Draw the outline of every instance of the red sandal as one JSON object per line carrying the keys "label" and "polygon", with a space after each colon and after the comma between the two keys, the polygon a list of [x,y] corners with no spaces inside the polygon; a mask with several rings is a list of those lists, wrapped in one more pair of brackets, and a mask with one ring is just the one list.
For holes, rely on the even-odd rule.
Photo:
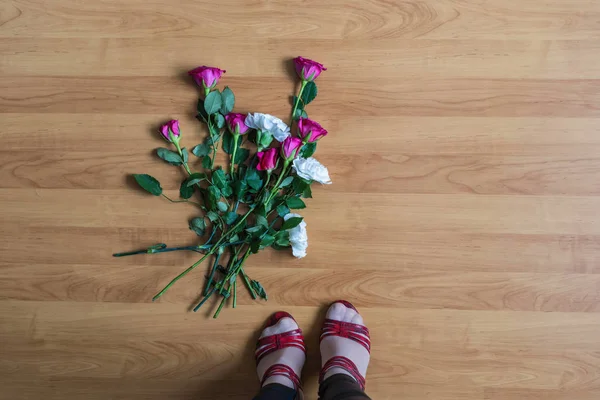
{"label": "red sandal", "polygon": [[[306,350],[302,330],[298,328],[294,330],[264,337],[259,339],[256,346],[255,357],[257,366],[261,360],[266,356],[277,350],[289,347],[295,347],[301,349],[306,354]],[[302,386],[299,377],[292,368],[284,364],[274,364],[266,370],[261,382],[261,387],[268,378],[274,376],[284,376],[291,380],[295,388],[300,394],[302,391]],[[268,319],[266,327],[270,327],[278,323],[282,318],[290,318],[295,321],[295,320],[288,312],[277,312]]]}
{"label": "red sandal", "polygon": [[[370,354],[370,339],[369,330],[365,326],[331,319],[326,319],[323,326],[320,338],[320,342],[325,338],[331,336],[336,336],[350,339],[362,345]],[[323,382],[325,373],[333,368],[340,368],[348,372],[359,384],[363,392],[365,388],[365,378],[361,375],[353,361],[346,357],[342,356],[334,356],[327,361],[321,370],[319,378],[319,383]],[[341,299],[331,304],[339,303],[358,312],[356,308],[350,303]]]}

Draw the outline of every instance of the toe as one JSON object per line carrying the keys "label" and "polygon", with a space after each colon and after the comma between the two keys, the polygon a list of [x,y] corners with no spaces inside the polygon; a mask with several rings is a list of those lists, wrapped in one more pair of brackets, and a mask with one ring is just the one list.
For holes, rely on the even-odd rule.
{"label": "toe", "polygon": [[346,312],[347,309],[343,304],[339,303],[335,303],[330,306],[326,315],[326,318],[340,321],[344,319]]}
{"label": "toe", "polygon": [[350,321],[351,323],[359,325],[364,325],[364,321],[361,315],[357,313],[355,313],[355,314]]}
{"label": "toe", "polygon": [[294,330],[298,328],[297,323],[293,319],[285,317],[278,321],[275,325],[265,328],[261,334],[261,338],[264,337],[277,334]]}

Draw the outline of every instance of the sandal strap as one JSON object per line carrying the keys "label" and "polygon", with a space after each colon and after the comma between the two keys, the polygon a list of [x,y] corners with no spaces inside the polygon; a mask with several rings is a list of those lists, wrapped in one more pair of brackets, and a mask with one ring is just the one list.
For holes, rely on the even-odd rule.
{"label": "sandal strap", "polygon": [[343,356],[334,356],[325,363],[321,370],[319,377],[319,385],[323,382],[325,374],[332,368],[340,368],[348,372],[357,382],[363,391],[365,390],[365,386],[366,382],[364,377],[360,373],[354,362],[348,358]]}
{"label": "sandal strap", "polygon": [[352,340],[362,345],[370,354],[370,336],[368,328],[362,325],[355,324],[338,320],[326,319],[322,331],[320,338],[320,342],[325,338],[331,336],[344,337]]}
{"label": "sandal strap", "polygon": [[268,336],[261,338],[257,341],[257,345],[255,353],[255,358],[257,364],[267,355],[282,348],[295,347],[301,350],[306,354],[306,350],[301,329],[296,329],[294,330],[285,332],[278,334]]}
{"label": "sandal strap", "polygon": [[283,376],[291,380],[294,386],[294,390],[301,391],[302,387],[299,376],[295,373],[293,369],[287,365],[283,364],[275,364],[269,367],[263,376],[261,383],[261,387],[263,385],[267,378],[274,376]]}

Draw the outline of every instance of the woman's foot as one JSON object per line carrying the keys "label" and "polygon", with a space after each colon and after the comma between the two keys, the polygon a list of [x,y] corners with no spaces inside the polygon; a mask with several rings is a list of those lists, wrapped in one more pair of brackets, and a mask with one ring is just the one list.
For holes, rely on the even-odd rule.
{"label": "woman's foot", "polygon": [[[350,360],[356,367],[357,371],[362,378],[363,384],[370,358],[370,342],[368,330],[364,325],[363,319],[354,307],[349,303],[341,301],[333,303],[327,312],[325,324],[320,345],[322,367],[325,367],[328,361],[335,357],[344,357]],[[362,382],[347,369],[334,366],[325,371],[322,379],[326,379],[331,376],[337,374],[345,374],[352,377],[361,383]]]}
{"label": "woman's foot", "polygon": [[[298,389],[298,381],[294,382],[288,373],[278,374],[271,374],[276,368],[280,373],[283,368],[273,367],[275,365],[281,365],[289,367],[299,378],[306,358],[302,333],[294,319],[288,313],[276,313],[271,319],[270,325],[265,328],[261,334],[257,347],[256,353],[257,359],[257,370],[258,376],[263,386],[270,384],[277,383],[291,388]],[[265,378],[267,372],[269,376]]]}

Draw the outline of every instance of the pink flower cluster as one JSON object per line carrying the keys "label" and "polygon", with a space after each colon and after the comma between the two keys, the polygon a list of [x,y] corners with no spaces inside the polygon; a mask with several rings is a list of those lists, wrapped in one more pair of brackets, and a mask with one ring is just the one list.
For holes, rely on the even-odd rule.
{"label": "pink flower cluster", "polygon": [[[288,137],[281,144],[280,148],[271,148],[257,154],[258,162],[255,169],[263,171],[271,171],[277,167],[279,155],[286,164],[297,157],[303,146],[307,143],[313,143],[326,136],[328,132],[317,122],[307,118],[299,118],[297,125],[298,137]],[[215,67],[201,66],[187,72],[199,86],[208,91],[214,88],[225,71]],[[314,81],[326,68],[321,64],[312,60],[297,56],[293,61],[299,78],[306,82]],[[228,130],[235,135],[243,135],[249,132],[250,128],[245,123],[246,115],[238,113],[229,113],[225,117]],[[171,142],[171,135],[177,142],[181,134],[178,121],[173,119],[160,127],[160,132],[167,141]]]}

